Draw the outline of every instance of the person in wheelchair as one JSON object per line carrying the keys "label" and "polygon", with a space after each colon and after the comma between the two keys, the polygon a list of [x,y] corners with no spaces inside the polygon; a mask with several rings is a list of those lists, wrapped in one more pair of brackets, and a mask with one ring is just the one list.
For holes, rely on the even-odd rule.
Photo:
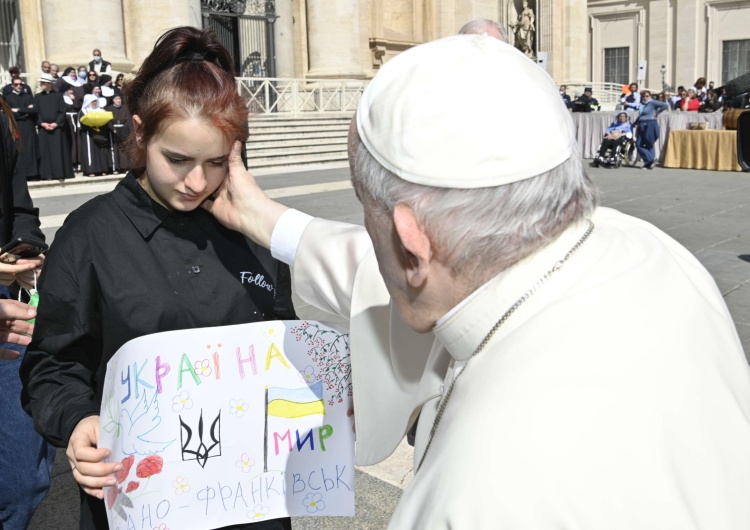
{"label": "person in wheelchair", "polygon": [[595,167],[601,164],[620,166],[625,152],[625,146],[633,140],[633,127],[629,120],[626,112],[620,112],[612,123],[606,130],[603,140],[598,152],[597,156],[594,160]]}

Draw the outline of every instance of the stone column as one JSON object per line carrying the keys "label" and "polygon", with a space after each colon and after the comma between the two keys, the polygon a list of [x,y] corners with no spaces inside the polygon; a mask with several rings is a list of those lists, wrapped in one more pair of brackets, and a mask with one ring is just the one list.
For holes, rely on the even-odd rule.
{"label": "stone column", "polygon": [[321,0],[307,1],[307,27],[309,66],[307,77],[316,78],[364,78],[366,74],[360,64],[360,16],[358,0],[320,1]]}
{"label": "stone column", "polygon": [[700,24],[704,24],[705,9],[698,0],[682,0],[675,3],[674,12],[677,30],[674,35],[674,71],[673,76],[677,85],[683,85],[689,88],[698,77],[705,74],[703,68],[698,70],[699,58],[701,54],[697,48],[706,44],[700,40],[701,32]]}
{"label": "stone column", "polygon": [[295,77],[294,23],[293,14],[293,0],[277,0],[276,5],[276,13],[278,17],[274,25],[275,53],[276,76],[280,78],[291,78]]}
{"label": "stone column", "polygon": [[25,72],[32,74],[35,77],[25,80],[33,89],[36,85],[36,81],[41,71],[40,65],[43,60],[47,59],[46,55],[44,37],[44,27],[43,27],[40,0],[19,0],[19,16],[23,40],[23,44],[25,67]]}
{"label": "stone column", "polygon": [[179,26],[187,26],[202,27],[200,0],[161,0],[157,2],[145,2],[141,0],[122,0],[127,44],[128,55],[133,64],[133,69],[137,70],[145,59],[151,52],[158,38],[167,30]]}
{"label": "stone column", "polygon": [[564,63],[562,75],[565,80],[585,80],[588,76],[587,66],[588,48],[588,32],[589,22],[587,10],[587,2],[565,2],[564,10],[565,26],[565,41],[563,55]]}
{"label": "stone column", "polygon": [[652,0],[649,5],[648,14],[648,57],[647,79],[644,86],[662,89],[662,82],[661,67],[663,64],[666,68],[665,84],[671,85],[673,72],[672,64],[672,26],[670,0]]}
{"label": "stone column", "polygon": [[130,72],[134,64],[126,57],[122,3],[118,0],[77,0],[73,4],[68,0],[44,0],[41,4],[44,23],[44,37],[48,60],[58,64],[63,69],[68,66],[76,66],[87,65],[92,59],[92,50],[97,47],[101,50],[103,58],[111,63],[114,72]]}

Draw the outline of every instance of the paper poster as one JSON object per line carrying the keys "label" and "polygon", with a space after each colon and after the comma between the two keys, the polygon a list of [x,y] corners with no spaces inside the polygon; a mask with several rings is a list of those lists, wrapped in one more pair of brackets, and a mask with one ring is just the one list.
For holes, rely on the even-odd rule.
{"label": "paper poster", "polygon": [[116,475],[117,485],[104,490],[110,530],[202,530],[289,516],[354,516],[354,448],[353,419],[346,416],[352,402],[352,394],[348,334],[343,328],[312,321],[274,321],[240,325],[167,332],[141,337],[125,344],[108,363],[100,419],[100,445],[113,451],[109,461],[121,461],[124,469]]}

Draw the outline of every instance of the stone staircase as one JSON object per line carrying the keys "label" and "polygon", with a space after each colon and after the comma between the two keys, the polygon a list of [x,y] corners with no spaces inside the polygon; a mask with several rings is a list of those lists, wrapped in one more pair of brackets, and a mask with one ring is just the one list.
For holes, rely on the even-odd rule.
{"label": "stone staircase", "polygon": [[347,162],[347,136],[349,126],[353,113],[326,113],[291,116],[283,115],[260,115],[252,117],[249,124],[250,134],[247,146],[248,166],[253,169],[295,166],[341,164]]}

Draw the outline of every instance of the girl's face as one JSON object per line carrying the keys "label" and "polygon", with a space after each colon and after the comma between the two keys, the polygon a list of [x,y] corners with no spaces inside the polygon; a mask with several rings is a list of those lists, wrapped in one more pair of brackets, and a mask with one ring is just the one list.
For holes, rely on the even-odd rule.
{"label": "girl's face", "polygon": [[[172,120],[164,124],[161,130],[152,138],[147,146],[146,159],[146,171],[139,181],[151,198],[169,210],[187,212],[195,209],[218,188],[228,173],[228,158],[232,142],[226,138],[218,128],[199,119],[188,118]],[[140,124],[140,117],[134,116],[136,127]]]}

